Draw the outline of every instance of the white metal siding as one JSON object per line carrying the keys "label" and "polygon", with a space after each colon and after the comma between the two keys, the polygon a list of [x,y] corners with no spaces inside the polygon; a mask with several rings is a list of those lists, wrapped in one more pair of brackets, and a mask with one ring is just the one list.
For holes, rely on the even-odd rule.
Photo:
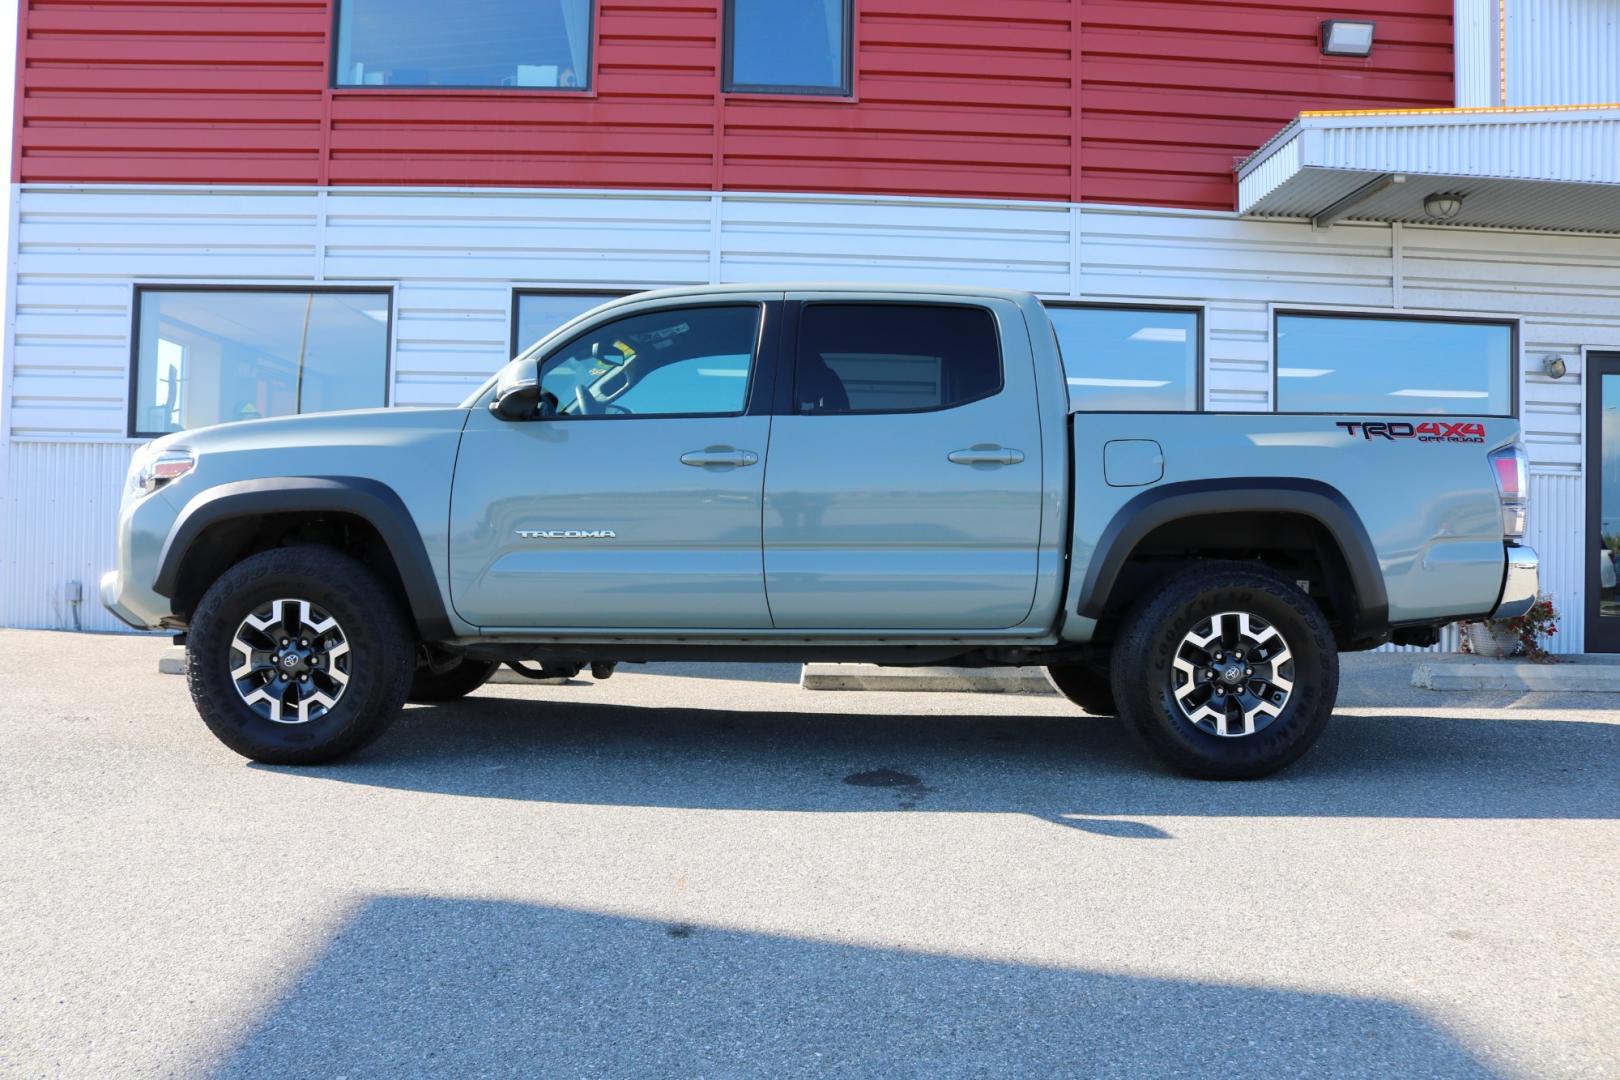
{"label": "white metal siding", "polygon": [[1500,40],[1497,32],[1498,0],[1456,0],[1454,8],[1454,65],[1455,105],[1460,108],[1490,107],[1499,104],[1499,70]]}
{"label": "white metal siding", "polygon": [[1507,0],[1506,51],[1506,105],[1582,104],[1620,102],[1620,4],[1612,0]]}
{"label": "white metal siding", "polygon": [[[12,447],[10,503],[0,523],[0,625],[95,630],[128,629],[101,606],[98,579],[114,563],[114,524],[119,496],[134,443],[94,443],[19,442]],[[67,588],[76,581],[82,590],[82,600],[76,607],[67,601]]]}
{"label": "white metal siding", "polygon": [[[466,192],[416,190],[82,189],[23,187],[20,202],[11,477],[0,564],[0,620],[13,625],[71,627],[60,599],[67,580],[84,583],[83,625],[112,628],[94,596],[95,579],[108,564],[119,482],[131,448],[124,434],[133,281],[386,283],[396,286],[392,402],[423,406],[457,401],[507,357],[513,286],[609,288],[776,278],[950,282],[1028,288],[1048,297],[1198,304],[1206,313],[1205,406],[1225,410],[1271,409],[1273,307],[1319,306],[1523,316],[1522,410],[1535,470],[1534,536],[1549,568],[1548,582],[1566,613],[1560,647],[1580,647],[1582,347],[1620,349],[1620,251],[1609,237],[1349,223],[1319,232],[1298,221],[1242,220],[1230,214],[1062,204],[723,194]],[[1563,356],[1570,374],[1555,382],[1541,372],[1545,358]]]}

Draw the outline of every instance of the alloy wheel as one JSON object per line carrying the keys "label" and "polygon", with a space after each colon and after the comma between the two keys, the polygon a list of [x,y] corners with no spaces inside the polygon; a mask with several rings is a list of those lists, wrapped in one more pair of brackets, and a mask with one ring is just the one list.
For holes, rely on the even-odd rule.
{"label": "alloy wheel", "polygon": [[1222,737],[1242,737],[1264,730],[1281,715],[1294,689],[1294,663],[1290,646],[1275,626],[1247,612],[1225,612],[1211,616],[1189,630],[1178,645],[1170,672],[1173,695],[1184,717],[1198,729]]}
{"label": "alloy wheel", "polygon": [[261,717],[279,724],[301,724],[320,719],[335,707],[349,685],[351,656],[347,637],[334,617],[304,599],[274,599],[252,612],[239,624],[231,644],[233,667],[231,675],[240,700]]}

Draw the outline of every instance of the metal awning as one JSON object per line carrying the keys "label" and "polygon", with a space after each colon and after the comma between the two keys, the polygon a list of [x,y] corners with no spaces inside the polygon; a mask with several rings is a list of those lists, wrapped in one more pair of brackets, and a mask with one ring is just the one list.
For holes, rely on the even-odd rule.
{"label": "metal awning", "polygon": [[[1567,106],[1303,113],[1238,166],[1239,211],[1249,217],[1310,219],[1322,228],[1339,220],[1505,227],[1592,232],[1620,232],[1620,105]],[[1454,217],[1439,219],[1425,209],[1425,199],[1438,194],[1461,194],[1461,207]]]}

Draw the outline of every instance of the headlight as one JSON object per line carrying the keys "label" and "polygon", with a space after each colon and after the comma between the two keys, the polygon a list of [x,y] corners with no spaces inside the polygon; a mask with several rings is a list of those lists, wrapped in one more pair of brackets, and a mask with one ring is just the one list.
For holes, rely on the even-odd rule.
{"label": "headlight", "polygon": [[171,449],[155,453],[147,451],[138,452],[131,464],[124,495],[126,502],[134,501],[185,475],[194,469],[196,462],[195,456],[191,451],[180,449]]}

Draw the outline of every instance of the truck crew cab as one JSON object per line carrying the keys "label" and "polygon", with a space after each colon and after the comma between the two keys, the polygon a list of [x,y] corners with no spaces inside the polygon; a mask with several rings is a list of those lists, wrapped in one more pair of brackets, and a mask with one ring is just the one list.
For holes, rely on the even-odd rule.
{"label": "truck crew cab", "polygon": [[1528,470],[1513,419],[1073,411],[1056,335],[1041,302],[1027,293],[932,287],[749,284],[651,292],[609,302],[554,331],[455,408],[373,410],[250,421],[167,435],[137,453],[119,523],[118,564],[102,581],[104,603],[130,626],[185,631],[191,693],[205,723],[231,749],[261,762],[310,763],[333,759],[377,739],[408,699],[449,699],[475,690],[503,661],[551,674],[655,660],[850,660],[883,664],[1040,665],[1081,709],[1126,720],[1172,766],[1201,777],[1258,777],[1288,765],[1318,740],[1335,702],[1339,651],[1435,641],[1438,627],[1461,618],[1522,614],[1537,597],[1537,560],[1522,538]]}

